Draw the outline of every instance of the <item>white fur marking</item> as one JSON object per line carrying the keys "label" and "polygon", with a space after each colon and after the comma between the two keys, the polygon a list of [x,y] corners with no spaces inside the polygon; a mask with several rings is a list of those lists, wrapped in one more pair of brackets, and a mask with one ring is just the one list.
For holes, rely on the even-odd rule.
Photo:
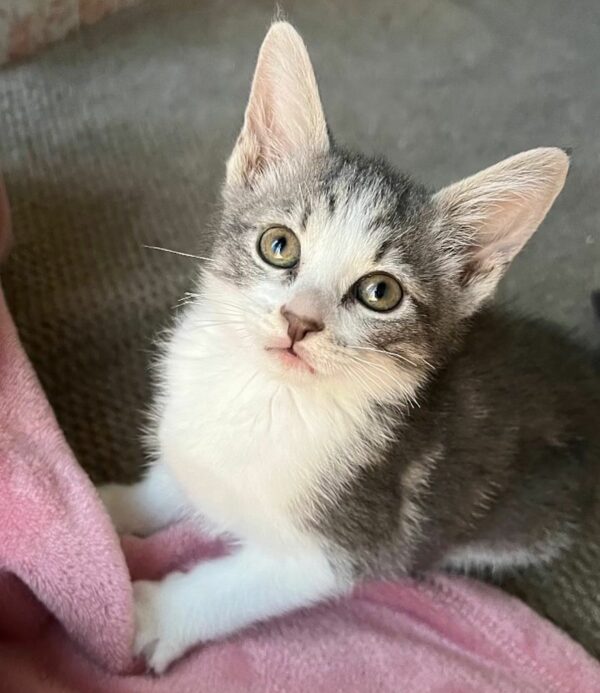
{"label": "white fur marking", "polygon": [[317,549],[293,550],[290,554],[269,555],[252,548],[244,548],[236,554],[198,565],[187,574],[173,573],[160,583],[141,581],[134,584],[137,633],[135,645],[136,653],[145,653],[150,668],[158,673],[196,644],[223,637],[252,624],[342,593],[350,586],[336,577],[323,554]]}

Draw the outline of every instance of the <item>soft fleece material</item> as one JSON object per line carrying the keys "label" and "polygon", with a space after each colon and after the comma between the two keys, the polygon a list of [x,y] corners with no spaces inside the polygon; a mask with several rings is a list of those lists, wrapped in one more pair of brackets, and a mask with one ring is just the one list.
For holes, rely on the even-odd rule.
{"label": "soft fleece material", "polygon": [[[140,663],[131,661],[133,622],[130,577],[155,577],[196,560],[210,560],[220,548],[203,541],[190,526],[179,525],[145,540],[129,537],[119,541],[89,480],[72,455],[22,348],[3,297],[0,293],[0,690],[4,693],[185,693],[200,692],[299,693],[305,691],[371,691],[401,693],[595,692],[600,690],[600,665],[577,644],[516,599],[488,586],[464,579],[434,576],[419,584],[412,581],[364,586],[350,598],[261,625],[226,641],[199,647],[159,678],[140,673]],[[8,207],[0,185],[0,254],[8,248],[9,230]]]}

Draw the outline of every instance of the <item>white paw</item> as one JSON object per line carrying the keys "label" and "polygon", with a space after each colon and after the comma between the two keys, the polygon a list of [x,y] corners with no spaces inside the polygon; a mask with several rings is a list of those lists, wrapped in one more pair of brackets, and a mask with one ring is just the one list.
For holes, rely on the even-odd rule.
{"label": "white paw", "polygon": [[135,655],[143,655],[150,670],[158,674],[163,673],[172,662],[182,656],[193,643],[185,637],[189,632],[186,623],[189,612],[189,605],[182,600],[177,583],[184,575],[174,572],[161,582],[137,581],[133,585],[136,631],[134,650]]}

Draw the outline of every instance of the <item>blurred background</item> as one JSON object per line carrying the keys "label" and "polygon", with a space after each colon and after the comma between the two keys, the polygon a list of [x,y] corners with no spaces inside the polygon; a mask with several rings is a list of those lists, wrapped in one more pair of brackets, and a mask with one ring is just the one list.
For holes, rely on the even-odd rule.
{"label": "blurred background", "polygon": [[[145,243],[200,254],[210,245],[209,220],[216,207],[226,159],[240,127],[257,51],[275,10],[272,0],[144,0],[25,58],[19,56],[64,33],[55,28],[22,21],[11,40],[13,60],[0,69],[0,162],[12,207],[16,244],[1,277],[20,333],[71,445],[94,481],[136,478],[142,458],[138,435],[149,390],[149,364],[154,333],[168,324],[172,310],[194,275],[194,261],[142,248]],[[284,0],[280,7],[301,32],[312,56],[331,128],[339,142],[386,158],[434,189],[521,150],[547,144],[572,148],[573,166],[565,189],[545,223],[513,265],[502,285],[500,297],[522,311],[555,320],[598,347],[600,331],[590,307],[589,292],[600,287],[600,88],[600,5],[597,0],[520,0]],[[522,575],[508,586],[575,635],[593,652],[600,653],[600,548],[580,547],[554,575]],[[130,0],[89,1],[78,23],[90,22]],[[20,0],[0,0],[0,40],[8,35],[6,27]]]}

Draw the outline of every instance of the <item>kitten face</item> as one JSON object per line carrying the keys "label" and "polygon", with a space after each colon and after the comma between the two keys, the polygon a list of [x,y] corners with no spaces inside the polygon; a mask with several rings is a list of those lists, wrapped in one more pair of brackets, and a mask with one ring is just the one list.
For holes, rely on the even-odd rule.
{"label": "kitten face", "polygon": [[[366,387],[403,392],[426,374],[430,363],[437,359],[454,326],[457,294],[457,264],[444,249],[435,208],[425,190],[377,162],[332,151],[296,162],[261,178],[260,184],[228,203],[215,247],[215,263],[204,279],[204,295],[211,297],[218,312],[219,296],[223,295],[223,311],[235,312],[238,321],[231,330],[253,350],[265,352],[264,366],[284,378],[307,381],[317,378],[363,378]],[[299,245],[299,260],[290,268],[274,266],[261,257],[259,246],[261,235],[272,227],[284,227],[294,234]],[[292,344],[283,312],[287,306],[322,322],[323,330],[312,332],[294,344],[295,358],[284,350]],[[383,299],[370,308],[362,302],[358,285],[363,277],[373,277]]]}
{"label": "kitten face", "polygon": [[383,163],[344,152],[331,144],[312,67],[302,40],[290,25],[281,22],[272,26],[261,49],[243,127],[227,167],[222,218],[211,267],[203,275],[201,301],[226,334],[222,347],[241,348],[245,358],[255,358],[260,370],[284,381],[321,386],[323,379],[341,381],[376,399],[413,398],[416,389],[453,349],[468,319],[491,294],[509,263],[542,220],[564,182],[569,160],[562,150],[548,148],[522,153],[433,195]]}

